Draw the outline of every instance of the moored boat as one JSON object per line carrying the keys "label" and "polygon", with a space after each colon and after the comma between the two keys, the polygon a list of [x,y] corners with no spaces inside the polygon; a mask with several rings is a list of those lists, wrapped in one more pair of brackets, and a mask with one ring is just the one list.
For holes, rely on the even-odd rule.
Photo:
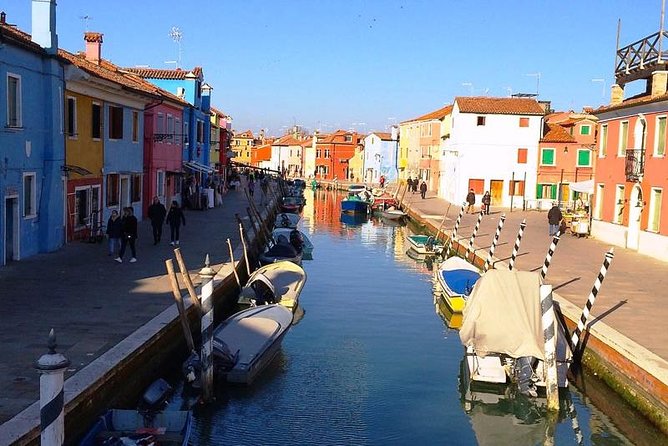
{"label": "moored boat", "polygon": [[299,231],[298,229],[288,228],[275,228],[272,232],[272,237],[277,244],[280,235],[286,237],[297,251],[303,251],[303,254],[311,255],[314,247],[310,240],[303,231]]}
{"label": "moored boat", "polygon": [[400,210],[396,209],[389,209],[381,211],[380,212],[380,216],[389,220],[399,220],[408,216],[407,215],[406,213]]}
{"label": "moored boat", "polygon": [[370,203],[369,201],[357,195],[350,195],[341,201],[341,211],[345,213],[368,213],[369,209]]}
{"label": "moored boat", "polygon": [[299,204],[298,200],[294,197],[284,197],[281,202],[281,208],[283,212],[288,213],[299,213],[303,206]]}
{"label": "moored boat", "polygon": [[406,238],[411,249],[418,254],[423,255],[439,255],[443,249],[443,245],[436,242],[433,236],[423,235],[410,235]]}
{"label": "moored boat", "polygon": [[302,259],[303,253],[302,251],[297,251],[285,236],[279,236],[277,242],[266,251],[259,255],[259,260],[262,265],[266,265],[280,261],[290,261],[300,265]]}
{"label": "moored boat", "polygon": [[224,377],[228,382],[245,384],[250,385],[261,372],[269,365],[280,349],[281,343],[292,322],[293,313],[282,305],[276,304],[270,304],[250,308],[234,314],[215,329],[213,342],[214,352],[214,365],[218,376]]}
{"label": "moored boat", "polygon": [[296,228],[301,218],[298,214],[290,213],[280,213],[276,215],[274,226],[276,228]]}
{"label": "moored boat", "polygon": [[436,272],[436,278],[443,292],[442,297],[453,312],[462,312],[464,308],[467,298],[473,289],[473,287],[480,277],[480,273],[479,269],[462,258],[454,256],[443,261]]}
{"label": "moored boat", "polygon": [[240,294],[239,303],[243,305],[262,305],[266,304],[277,303],[289,309],[294,312],[297,305],[301,291],[306,281],[306,273],[300,266],[288,261],[280,261],[259,268],[252,273]]}

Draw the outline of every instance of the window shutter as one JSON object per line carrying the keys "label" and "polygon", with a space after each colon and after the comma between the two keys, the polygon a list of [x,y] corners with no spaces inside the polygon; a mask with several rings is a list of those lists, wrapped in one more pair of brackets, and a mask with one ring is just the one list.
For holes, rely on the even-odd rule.
{"label": "window shutter", "polygon": [[536,197],[537,199],[542,198],[542,191],[543,185],[541,184],[537,184],[536,187]]}
{"label": "window shutter", "polygon": [[557,186],[558,185],[554,184],[552,185],[551,186],[551,194],[550,198],[552,199],[556,199],[557,195]]}
{"label": "window shutter", "polygon": [[578,160],[577,162],[578,166],[586,167],[590,166],[590,151],[588,150],[580,150],[578,153]]}

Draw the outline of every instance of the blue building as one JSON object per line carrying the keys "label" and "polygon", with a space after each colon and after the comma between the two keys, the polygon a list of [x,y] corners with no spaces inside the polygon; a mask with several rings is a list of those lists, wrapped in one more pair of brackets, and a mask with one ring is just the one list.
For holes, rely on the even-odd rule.
{"label": "blue building", "polygon": [[37,253],[54,251],[63,246],[65,238],[64,201],[65,190],[63,173],[65,154],[63,127],[64,63],[58,56],[58,40],[56,32],[56,0],[32,2],[32,36],[8,24],[5,13],[0,14],[0,119],[0,219],[0,265],[26,258]]}
{"label": "blue building", "polygon": [[386,183],[397,181],[398,175],[397,161],[398,157],[398,142],[397,129],[393,127],[391,133],[381,132],[372,132],[364,138],[364,153],[363,180],[368,183],[378,183],[381,176],[385,177]]}

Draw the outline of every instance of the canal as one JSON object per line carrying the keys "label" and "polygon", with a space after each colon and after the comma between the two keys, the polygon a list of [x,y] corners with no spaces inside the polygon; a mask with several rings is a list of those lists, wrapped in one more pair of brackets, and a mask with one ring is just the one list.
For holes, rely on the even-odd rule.
{"label": "canal", "polygon": [[303,263],[309,277],[300,299],[304,315],[284,339],[282,351],[267,371],[250,387],[218,386],[215,404],[195,407],[195,445],[241,444],[256,445],[315,444],[321,445],[482,444],[542,444],[572,445],[662,444],[666,438],[628,408],[594,378],[583,377],[585,393],[573,387],[561,400],[562,411],[554,422],[547,419],[541,401],[511,396],[509,391],[470,392],[460,380],[463,350],[456,330],[448,328],[450,321],[434,304],[430,263],[408,257],[404,237],[410,229],[374,219],[341,218],[338,207],[342,194],[320,190],[307,193],[308,202],[301,225],[315,244],[314,260]]}

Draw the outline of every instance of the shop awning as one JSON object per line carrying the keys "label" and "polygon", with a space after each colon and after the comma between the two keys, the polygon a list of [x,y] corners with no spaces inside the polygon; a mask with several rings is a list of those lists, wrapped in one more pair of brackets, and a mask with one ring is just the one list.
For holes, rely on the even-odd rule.
{"label": "shop awning", "polygon": [[594,180],[592,180],[570,183],[569,186],[570,190],[572,191],[590,194],[593,194],[594,190]]}
{"label": "shop awning", "polygon": [[191,170],[199,172],[206,173],[210,174],[215,172],[216,171],[212,168],[203,164],[199,163],[195,161],[191,161],[189,162],[184,162],[183,166]]}

